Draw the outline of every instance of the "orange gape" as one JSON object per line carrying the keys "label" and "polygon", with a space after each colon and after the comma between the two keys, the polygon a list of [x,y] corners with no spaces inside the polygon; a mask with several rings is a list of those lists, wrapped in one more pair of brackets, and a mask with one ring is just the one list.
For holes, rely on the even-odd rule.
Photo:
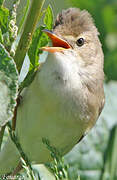
{"label": "orange gape", "polygon": [[52,32],[46,29],[42,31],[45,32],[50,38],[52,42],[53,47],[42,47],[41,49],[45,51],[52,52],[50,53],[59,52],[63,50],[71,48],[71,46],[67,43],[68,42],[62,39]]}

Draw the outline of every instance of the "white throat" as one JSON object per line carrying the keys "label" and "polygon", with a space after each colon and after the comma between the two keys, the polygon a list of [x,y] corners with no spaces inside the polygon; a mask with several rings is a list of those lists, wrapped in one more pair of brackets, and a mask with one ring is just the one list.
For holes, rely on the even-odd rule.
{"label": "white throat", "polygon": [[79,59],[76,59],[76,56],[73,55],[72,52],[70,52],[66,50],[64,53],[57,52],[55,53],[49,53],[46,61],[43,65],[40,72],[39,73],[39,82],[40,82],[42,87],[45,88],[46,88],[45,86],[52,88],[57,89],[61,88],[69,90],[77,89],[77,90],[82,88],[82,84],[81,79],[79,75],[79,71],[81,60],[79,56]]}

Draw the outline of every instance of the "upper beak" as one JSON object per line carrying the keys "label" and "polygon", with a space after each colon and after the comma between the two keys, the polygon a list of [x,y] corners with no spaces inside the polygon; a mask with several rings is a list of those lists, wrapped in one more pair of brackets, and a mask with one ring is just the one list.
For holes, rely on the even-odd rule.
{"label": "upper beak", "polygon": [[50,53],[58,52],[62,51],[66,49],[71,48],[71,47],[68,43],[68,42],[62,39],[55,34],[53,32],[46,29],[44,29],[43,32],[45,32],[50,38],[52,42],[53,46],[54,47],[42,47],[41,49],[45,51],[52,52]]}

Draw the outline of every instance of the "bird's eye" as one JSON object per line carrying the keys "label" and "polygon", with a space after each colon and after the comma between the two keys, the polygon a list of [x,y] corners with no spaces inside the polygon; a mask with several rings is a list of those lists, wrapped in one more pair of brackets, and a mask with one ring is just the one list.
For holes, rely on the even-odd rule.
{"label": "bird's eye", "polygon": [[77,45],[80,46],[84,45],[84,38],[79,38],[76,42]]}

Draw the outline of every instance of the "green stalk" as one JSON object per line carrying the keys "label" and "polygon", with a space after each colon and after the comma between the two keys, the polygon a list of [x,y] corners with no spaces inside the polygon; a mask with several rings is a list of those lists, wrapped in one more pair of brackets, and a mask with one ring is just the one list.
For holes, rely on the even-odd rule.
{"label": "green stalk", "polygon": [[36,28],[37,22],[38,24],[39,17],[41,14],[41,10],[45,0],[32,0],[32,1],[28,15],[24,26],[23,32],[22,34],[17,48],[16,51],[14,58],[14,60],[15,60],[18,71],[20,72],[25,56],[29,48],[30,44],[31,43],[33,34]]}

